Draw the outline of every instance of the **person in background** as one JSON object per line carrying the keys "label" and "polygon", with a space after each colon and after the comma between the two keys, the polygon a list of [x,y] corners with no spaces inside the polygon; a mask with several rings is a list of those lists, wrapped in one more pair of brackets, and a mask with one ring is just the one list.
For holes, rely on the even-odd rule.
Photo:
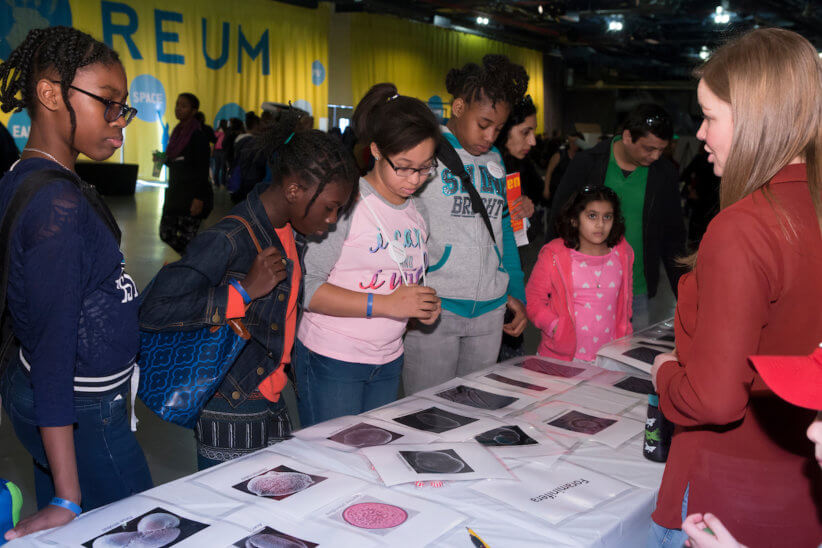
{"label": "person in background", "polygon": [[624,121],[622,131],[612,139],[600,143],[591,149],[579,152],[569,165],[555,193],[549,225],[549,239],[555,237],[554,221],[572,193],[586,186],[606,186],[614,190],[619,196],[626,225],[626,239],[634,251],[632,323],[635,330],[645,327],[650,322],[648,301],[656,295],[659,281],[659,262],[663,264],[673,291],[676,296],[678,278],[685,271],[676,260],[684,255],[686,237],[679,190],[679,173],[671,162],[661,156],[673,137],[673,125],[669,113],[655,104],[642,104],[633,109]]}
{"label": "person in background", "polygon": [[212,144],[216,143],[217,138],[214,130],[211,126],[206,123],[205,116],[202,112],[198,110],[194,116],[196,120],[200,123],[202,130],[206,136],[209,143]]}
{"label": "person in background", "polygon": [[572,195],[557,221],[560,237],[543,246],[526,287],[528,319],[541,331],[541,341],[537,351],[539,355],[568,361],[573,360],[594,361],[599,348],[611,341],[631,334],[632,274],[633,252],[624,237],[625,223],[616,193],[607,187],[587,187]]}
{"label": "person in background", "polygon": [[229,213],[246,220],[263,249],[259,254],[247,229],[236,219],[225,218],[196,237],[181,260],[164,266],[146,290],[140,309],[140,327],[150,331],[189,329],[224,325],[228,319],[241,318],[252,336],[232,365],[218,390],[204,408],[195,427],[198,467],[203,469],[252,452],[287,438],[291,431],[291,421],[280,393],[287,383],[286,368],[290,363],[297,325],[298,307],[302,286],[304,235],[322,235],[337,220],[339,211],[348,205],[356,189],[357,173],[353,159],[340,143],[320,131],[294,132],[298,115],[289,111],[261,137],[261,152],[271,163],[272,183],[259,185]]}
{"label": "person in background", "polygon": [[165,162],[169,168],[169,182],[166,191],[159,231],[160,239],[182,256],[185,252],[186,246],[196,235],[201,223],[210,213],[213,206],[213,192],[209,179],[210,147],[208,138],[196,116],[199,108],[199,99],[191,93],[183,93],[178,96],[175,108],[175,115],[179,121],[172,132],[166,152]]}
{"label": "person in background", "polygon": [[212,170],[215,187],[225,186],[225,174],[226,168],[224,144],[226,139],[228,128],[228,121],[225,119],[220,120],[218,128],[215,133],[216,140],[212,152]]}
{"label": "person in background", "polygon": [[548,203],[549,209],[552,205],[553,197],[571,161],[575,158],[576,154],[580,149],[580,141],[584,141],[584,136],[578,132],[574,132],[569,134],[565,143],[550,158],[544,179],[543,193],[543,197]]}
{"label": "person in background", "polygon": [[[437,175],[418,192],[429,219],[431,264],[428,282],[441,298],[443,310],[438,322],[430,326],[422,325],[408,331],[405,341],[405,365],[403,373],[406,394],[411,394],[454,378],[480,370],[496,362],[503,331],[516,338],[526,326],[524,281],[507,202],[505,174],[500,153],[493,145],[507,120],[513,105],[521,101],[527,88],[528,76],[523,68],[501,55],[485,55],[482,67],[472,63],[450,70],[446,78],[446,87],[453,96],[451,118],[441,130],[444,138],[456,149],[485,205],[494,236],[493,240],[481,215],[474,212],[468,192],[461,189],[461,181],[445,165],[439,165]],[[509,322],[504,320],[507,307],[513,316]]]}
{"label": "person in background", "polygon": [[121,232],[107,206],[91,185],[83,184],[73,169],[80,153],[98,162],[107,159],[123,144],[123,131],[137,112],[126,104],[128,89],[126,74],[117,53],[89,35],[67,26],[31,30],[0,66],[0,105],[4,112],[26,109],[31,119],[31,130],[22,157],[0,181],[0,212],[5,216],[17,190],[48,169],[50,181],[33,195],[18,218],[9,242],[7,299],[10,327],[19,344],[0,383],[0,398],[19,441],[32,457],[38,511],[4,534],[7,541],[67,523],[80,514],[150,488],[152,483],[146,459],[129,425],[127,404],[139,346],[137,286],[126,272],[124,258],[119,248]]}
{"label": "person in background", "polygon": [[356,415],[392,402],[397,399],[403,364],[403,337],[408,319],[415,318],[427,325],[438,319],[440,303],[435,290],[426,285],[428,227],[413,195],[436,171],[436,148],[441,136],[438,122],[430,108],[420,100],[400,95],[394,84],[382,83],[372,87],[357,105],[358,133],[370,140],[376,166],[359,182],[360,194],[352,212],[339,220],[335,229],[322,241],[310,240],[306,254],[306,311],[301,320],[295,354],[300,420],[304,427],[345,415]]}
{"label": "person in background", "polygon": [[714,512],[746,546],[816,547],[822,537],[820,475],[804,434],[815,414],[774,397],[760,374],[747,362],[750,355],[801,355],[809,353],[822,339],[822,288],[819,277],[822,267],[822,66],[815,47],[798,34],[780,29],[757,29],[719,48],[695,73],[699,78],[697,94],[704,118],[696,137],[703,141],[720,182],[721,210],[709,225],[696,256],[688,261],[696,267],[681,279],[675,320],[676,353],[657,355],[650,372],[659,396],[659,409],[675,428],[648,540],[649,546],[682,544],[687,536],[679,529],[687,514]]}
{"label": "person in background", "polygon": [[[751,356],[750,360],[767,386],[780,398],[796,406],[812,410],[817,412],[815,419],[806,430],[807,439],[814,445],[813,449],[817,463],[822,467],[822,344],[810,356]],[[685,544],[691,548],[745,548],[733,536],[717,516],[709,513],[697,513],[687,516],[681,528],[689,537]]]}

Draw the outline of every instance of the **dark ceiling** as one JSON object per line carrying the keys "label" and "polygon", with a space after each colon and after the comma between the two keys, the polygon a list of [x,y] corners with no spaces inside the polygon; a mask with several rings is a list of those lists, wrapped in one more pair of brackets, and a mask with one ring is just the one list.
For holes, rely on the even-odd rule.
{"label": "dark ceiling", "polygon": [[[705,47],[710,49],[736,33],[760,26],[776,26],[794,30],[802,34],[818,47],[822,44],[822,7],[807,0],[760,0],[756,1],[686,0],[524,0],[520,1],[482,0],[334,0],[336,12],[357,11],[390,14],[409,19],[465,30],[503,41],[540,50],[561,59],[567,67],[573,69],[574,85],[652,84],[657,83],[669,85],[692,83],[690,72],[700,61],[699,52]],[[729,21],[717,23],[714,18],[718,4],[730,16]],[[623,27],[621,31],[607,31],[610,21],[620,21]],[[488,18],[488,25],[478,24],[477,17]]]}

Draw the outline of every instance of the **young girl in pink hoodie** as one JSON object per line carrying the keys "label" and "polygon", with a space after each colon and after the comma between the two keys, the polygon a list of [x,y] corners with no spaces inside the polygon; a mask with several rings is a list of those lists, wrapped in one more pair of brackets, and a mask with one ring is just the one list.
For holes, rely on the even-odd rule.
{"label": "young girl in pink hoodie", "polygon": [[558,237],[543,247],[526,287],[527,316],[542,332],[538,353],[543,356],[569,361],[574,360],[591,361],[595,359],[597,350],[606,343],[631,333],[632,271],[634,252],[624,238],[625,226],[617,195],[608,186],[586,187],[573,195],[563,209],[557,222]]}

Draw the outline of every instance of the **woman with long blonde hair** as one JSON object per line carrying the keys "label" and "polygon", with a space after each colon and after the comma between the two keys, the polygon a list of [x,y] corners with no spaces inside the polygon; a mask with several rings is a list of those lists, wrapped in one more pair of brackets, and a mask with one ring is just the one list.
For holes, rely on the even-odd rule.
{"label": "woman with long blonde hair", "polygon": [[700,78],[697,94],[705,118],[698,132],[721,183],[721,211],[709,225],[696,257],[691,258],[695,269],[680,280],[676,319],[676,352],[658,356],[651,371],[663,414],[677,425],[653,517],[649,546],[680,546],[686,537],[679,528],[687,513],[710,511],[719,517],[741,542],[749,546],[816,546],[822,538],[822,525],[819,520],[820,480],[812,444],[803,436],[815,413],[786,403],[771,392],[747,359],[749,355],[808,355],[822,338],[822,213],[820,191],[822,187],[822,69],[815,48],[799,34],[779,29],[759,29],[748,33],[720,48],[695,74]]}

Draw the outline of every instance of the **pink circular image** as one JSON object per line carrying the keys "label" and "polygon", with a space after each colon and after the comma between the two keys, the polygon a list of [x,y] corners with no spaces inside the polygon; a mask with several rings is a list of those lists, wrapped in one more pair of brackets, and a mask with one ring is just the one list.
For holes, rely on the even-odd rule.
{"label": "pink circular image", "polygon": [[408,516],[407,512],[400,507],[383,503],[371,502],[353,504],[343,511],[342,516],[346,522],[354,526],[365,529],[383,529],[392,528],[400,525],[405,522]]}

